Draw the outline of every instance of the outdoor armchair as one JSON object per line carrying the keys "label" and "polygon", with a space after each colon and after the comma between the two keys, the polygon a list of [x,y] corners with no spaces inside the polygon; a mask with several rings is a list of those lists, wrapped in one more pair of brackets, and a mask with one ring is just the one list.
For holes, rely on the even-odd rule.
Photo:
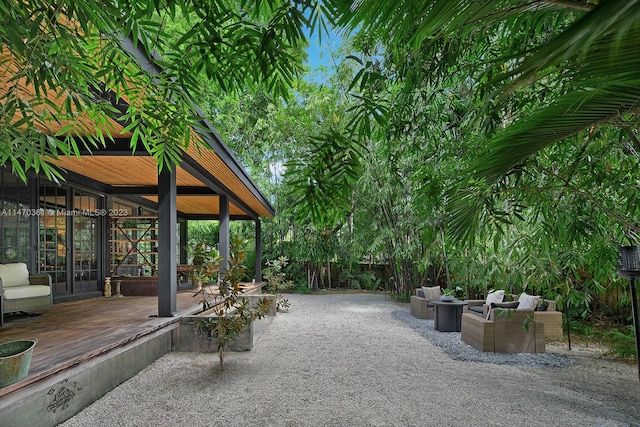
{"label": "outdoor armchair", "polygon": [[[544,323],[545,339],[547,342],[556,341],[563,341],[562,312],[556,310],[556,304],[555,300],[545,299],[539,301],[544,304],[537,305],[534,310],[534,316],[536,320]],[[491,304],[484,300],[468,300],[468,304],[465,308],[465,312],[471,313],[483,318],[488,316]],[[511,303],[518,302],[521,296],[525,294],[519,295],[510,295]],[[503,309],[510,302],[504,302]],[[518,308],[518,306],[508,307],[509,308]]]}
{"label": "outdoor armchair", "polygon": [[52,284],[50,276],[47,274],[30,275],[25,263],[13,263],[9,264],[0,264],[0,326],[3,325],[5,313],[19,312],[51,306],[53,302],[52,297]]}
{"label": "outdoor armchair", "polygon": [[416,289],[416,295],[411,295],[410,306],[410,314],[415,317],[421,319],[434,319],[434,307],[431,303],[431,301],[440,299],[441,295],[441,290],[439,285],[434,287],[422,287]]}

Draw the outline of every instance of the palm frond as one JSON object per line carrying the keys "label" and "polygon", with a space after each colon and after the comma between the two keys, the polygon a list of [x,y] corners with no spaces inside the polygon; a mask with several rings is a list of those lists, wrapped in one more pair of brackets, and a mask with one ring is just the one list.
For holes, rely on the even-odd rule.
{"label": "palm frond", "polygon": [[605,52],[615,52],[618,48],[618,44],[629,38],[629,34],[637,31],[640,20],[640,0],[610,0],[602,2],[590,12],[585,14],[552,40],[530,53],[515,67],[506,73],[497,77],[496,81],[504,81],[515,76],[515,80],[507,85],[507,91],[512,91],[515,87],[528,83],[551,69],[558,66],[562,67],[564,62],[571,60],[574,65],[580,63],[596,50],[601,49]]}
{"label": "palm frond", "polygon": [[513,165],[530,155],[558,141],[569,137],[592,126],[609,121],[629,112],[637,111],[640,106],[640,78],[612,84],[597,88],[585,89],[567,94],[539,112],[514,124],[491,141],[486,154],[477,161],[472,169],[476,175],[493,182],[509,170]]}
{"label": "palm frond", "polygon": [[640,108],[640,58],[637,54],[637,48],[640,44],[640,24],[633,27],[627,26],[628,30],[624,35],[620,35],[618,29],[603,36],[596,42],[592,44],[590,50],[568,64],[561,78],[566,79],[571,90],[557,98],[551,103],[528,117],[524,117],[493,138],[488,147],[487,154],[477,161],[474,168],[477,174],[489,180],[495,180],[515,163],[536,152],[552,144],[593,126],[614,120],[622,115],[635,112]]}

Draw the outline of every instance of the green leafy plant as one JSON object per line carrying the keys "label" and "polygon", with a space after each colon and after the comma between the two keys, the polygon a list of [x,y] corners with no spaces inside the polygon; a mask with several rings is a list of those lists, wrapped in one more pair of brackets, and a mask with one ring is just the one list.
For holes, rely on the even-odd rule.
{"label": "green leafy plant", "polygon": [[261,318],[268,312],[271,302],[265,298],[258,299],[257,304],[251,304],[249,300],[242,297],[240,283],[246,268],[243,264],[245,253],[246,241],[235,239],[230,248],[229,266],[227,270],[221,272],[220,265],[221,257],[211,258],[203,264],[201,271],[203,277],[212,280],[220,275],[221,279],[218,283],[218,293],[213,293],[206,285],[195,294],[201,296],[203,309],[211,317],[203,317],[196,322],[196,332],[203,337],[217,343],[220,366],[220,371],[224,370],[224,358],[227,346],[234,341],[235,337],[253,321]]}
{"label": "green leafy plant", "polygon": [[218,251],[214,248],[209,247],[205,242],[198,242],[186,247],[188,256],[192,259],[193,265],[199,267],[194,271],[194,275],[198,283],[198,291],[197,295],[206,291],[202,291],[202,286],[203,282],[217,282],[219,273],[219,264],[222,259],[219,255]]}
{"label": "green leafy plant", "polygon": [[604,334],[609,343],[609,353],[622,357],[638,357],[636,354],[635,339],[632,327],[627,327],[620,330],[616,329],[611,329]]}
{"label": "green leafy plant", "polygon": [[371,291],[374,291],[380,288],[381,282],[380,278],[376,276],[374,272],[369,271],[365,271],[357,275],[356,278],[361,285],[363,287]]}
{"label": "green leafy plant", "polygon": [[457,286],[453,287],[442,289],[442,295],[458,297],[463,294],[464,289],[460,286]]}
{"label": "green leafy plant", "polygon": [[288,264],[288,259],[281,255],[279,258],[272,260],[266,262],[267,267],[263,272],[266,283],[266,290],[268,293],[276,295],[276,309],[282,311],[287,311],[290,305],[287,299],[284,298],[280,292],[289,289],[293,286],[293,282],[286,279],[286,274],[283,270]]}
{"label": "green leafy plant", "polygon": [[192,259],[193,265],[203,265],[207,261],[211,262],[211,258],[215,256],[214,251],[210,248],[203,242],[199,242],[192,245],[186,247],[188,256]]}

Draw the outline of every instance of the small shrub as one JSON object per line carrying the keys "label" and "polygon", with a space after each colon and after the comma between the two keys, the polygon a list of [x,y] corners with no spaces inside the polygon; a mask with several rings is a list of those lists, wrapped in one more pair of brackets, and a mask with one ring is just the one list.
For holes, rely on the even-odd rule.
{"label": "small shrub", "polygon": [[609,353],[621,357],[637,357],[634,332],[632,327],[627,327],[622,330],[614,329],[609,330],[604,333],[604,337],[608,341]]}
{"label": "small shrub", "polygon": [[363,285],[361,287],[371,291],[375,291],[379,289],[381,281],[380,278],[376,276],[374,272],[366,271],[361,273],[357,276],[357,280]]}
{"label": "small shrub", "polygon": [[266,284],[266,290],[268,293],[276,295],[276,309],[282,311],[288,311],[290,305],[287,299],[283,298],[281,292],[289,289],[293,286],[293,282],[286,279],[286,274],[283,269],[288,265],[288,259],[281,255],[279,258],[265,262],[267,266],[263,273]]}
{"label": "small shrub", "polygon": [[[231,244],[228,270],[223,273],[219,282],[219,295],[213,295],[209,293],[206,286],[195,293],[201,296],[204,311],[210,310],[214,316],[202,318],[196,322],[196,331],[199,335],[216,340],[219,357],[220,369],[224,371],[224,357],[227,345],[233,341],[238,334],[254,320],[262,318],[268,311],[271,302],[267,299],[259,299],[256,306],[251,305],[247,299],[242,298],[239,285],[245,273],[246,268],[243,264],[245,257],[245,241],[236,240]],[[204,263],[200,271],[202,277],[212,281],[217,278],[220,271],[220,257],[216,257]]]}

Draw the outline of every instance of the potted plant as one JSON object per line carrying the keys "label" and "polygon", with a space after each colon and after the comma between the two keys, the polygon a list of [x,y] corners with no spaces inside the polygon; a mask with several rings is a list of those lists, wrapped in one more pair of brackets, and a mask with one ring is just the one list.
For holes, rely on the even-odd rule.
{"label": "potted plant", "polygon": [[458,292],[462,291],[462,289],[459,285],[454,288],[448,288],[444,289],[440,292],[442,292],[441,300],[446,301],[454,301]]}
{"label": "potted plant", "polygon": [[218,282],[218,271],[217,267],[221,259],[216,249],[208,247],[206,243],[202,242],[198,242],[186,247],[187,253],[192,260],[192,264],[195,269],[193,272],[193,279],[197,281],[197,289],[202,290],[203,280],[208,280],[214,282]]}
{"label": "potted plant", "polygon": [[11,341],[0,344],[0,387],[4,387],[26,378],[28,374],[32,357],[33,350],[37,342],[36,338],[29,340]]}
{"label": "potted plant", "polygon": [[536,304],[535,311],[547,311],[548,307],[548,302],[544,298],[540,298],[537,302]]}

